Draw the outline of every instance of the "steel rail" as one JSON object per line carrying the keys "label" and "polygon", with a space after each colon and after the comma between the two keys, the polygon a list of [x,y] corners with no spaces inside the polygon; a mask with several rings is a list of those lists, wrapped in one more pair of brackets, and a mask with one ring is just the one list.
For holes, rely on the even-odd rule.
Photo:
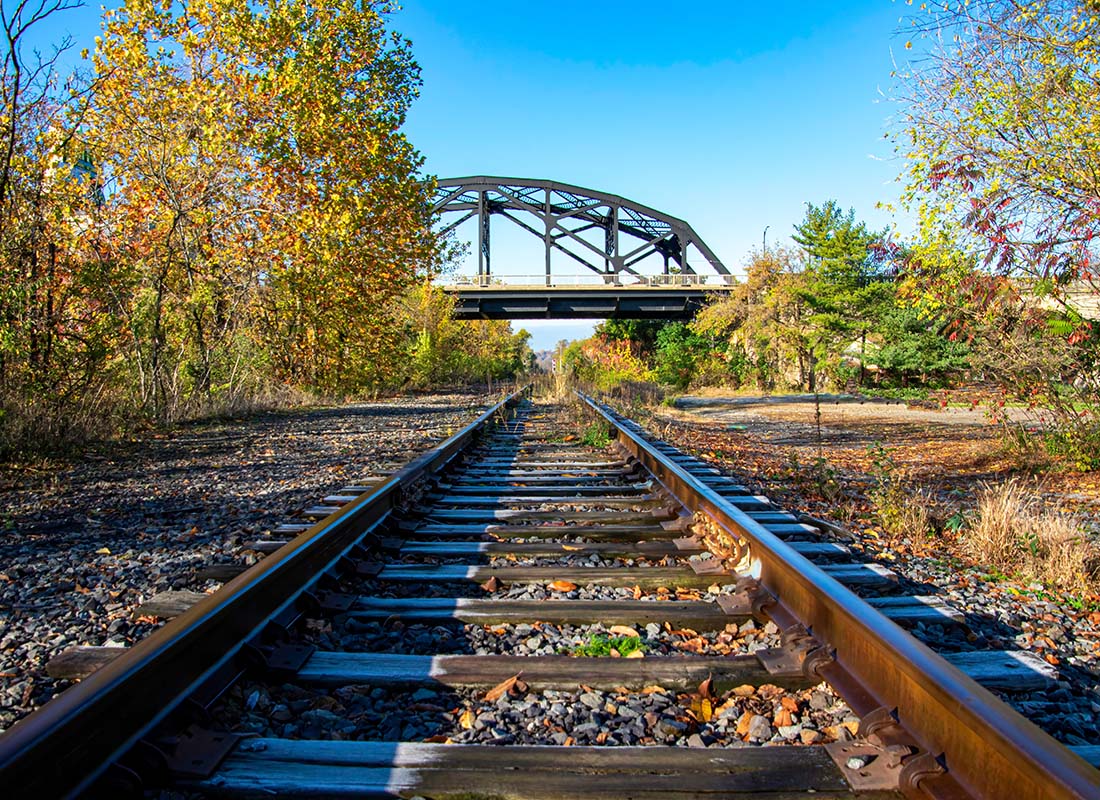
{"label": "steel rail", "polygon": [[613,428],[619,443],[661,482],[689,511],[702,513],[749,541],[750,552],[760,565],[758,582],[779,604],[767,610],[777,621],[801,623],[833,658],[817,672],[862,716],[884,708],[929,757],[922,762],[927,771],[912,771],[903,792],[914,797],[953,798],[961,795],[992,800],[1087,799],[1100,798],[1100,772],[1069,750],[880,613],[644,439],[623,416],[579,391],[582,401]]}
{"label": "steel rail", "polygon": [[467,447],[496,416],[519,399],[524,389],[493,405],[476,420],[438,446],[418,456],[377,489],[316,524],[281,549],[267,557],[97,671],[0,735],[0,786],[7,787],[6,796],[50,798],[73,797],[87,790],[109,767],[146,736],[204,682],[226,668],[233,670],[246,643],[261,633],[269,623],[289,611],[294,613],[305,593],[346,555],[366,533],[401,503],[405,489],[427,475],[439,471]]}

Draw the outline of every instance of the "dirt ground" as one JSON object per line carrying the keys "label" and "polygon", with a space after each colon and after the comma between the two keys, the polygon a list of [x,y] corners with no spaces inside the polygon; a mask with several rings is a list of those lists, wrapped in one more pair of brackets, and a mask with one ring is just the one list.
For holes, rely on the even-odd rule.
{"label": "dirt ground", "polygon": [[822,396],[819,439],[813,399],[803,395],[759,397],[682,397],[673,408],[660,408],[656,418],[691,432],[695,448],[732,461],[735,469],[756,473],[772,494],[782,494],[793,476],[823,457],[827,467],[856,490],[870,484],[878,446],[885,448],[895,465],[917,485],[968,506],[983,483],[996,483],[1016,475],[1032,483],[1047,505],[1079,515],[1086,528],[1100,529],[1100,474],[1076,472],[1041,464],[1025,464],[1000,441],[999,430],[981,410],[951,407],[940,409],[910,408],[904,402],[862,401]]}

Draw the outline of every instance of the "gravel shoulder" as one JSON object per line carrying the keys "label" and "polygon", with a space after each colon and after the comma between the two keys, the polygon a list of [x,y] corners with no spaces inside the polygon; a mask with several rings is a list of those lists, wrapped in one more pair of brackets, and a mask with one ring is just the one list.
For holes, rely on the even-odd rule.
{"label": "gravel shoulder", "polygon": [[69,684],[51,680],[43,671],[48,659],[74,645],[130,645],[154,629],[150,622],[132,619],[132,610],[158,592],[174,589],[208,590],[219,585],[195,579],[196,569],[228,561],[248,562],[256,556],[240,556],[241,544],[257,537],[342,486],[386,474],[474,419],[491,401],[486,395],[455,393],[261,415],[242,421],[195,424],[136,443],[104,444],[78,461],[35,471],[0,471],[4,513],[0,526],[0,731],[40,706]]}
{"label": "gravel shoulder", "polygon": [[[909,409],[903,404],[824,402],[821,407],[821,436],[819,441],[812,400],[688,398],[676,408],[655,411],[656,426],[670,442],[706,460],[787,509],[839,523],[852,535],[845,544],[868,559],[882,563],[922,589],[919,593],[938,596],[965,614],[966,627],[949,641],[941,640],[939,630],[923,637],[951,650],[1013,649],[1033,651],[1057,669],[1059,678],[1044,690],[1004,694],[1007,701],[1062,742],[1073,745],[1100,744],[1100,597],[1066,597],[1038,583],[1004,576],[995,566],[976,564],[958,553],[957,541],[948,534],[915,538],[886,537],[868,500],[873,455],[867,451],[881,443],[917,485],[960,508],[969,506],[982,483],[1000,481],[1018,472],[1018,465],[1001,449],[996,430],[978,411]],[[1095,536],[1100,526],[1100,475],[1053,472],[1036,476],[1036,492],[1046,505],[1072,514]],[[835,498],[824,498],[809,471],[819,454],[825,457],[838,489]]]}

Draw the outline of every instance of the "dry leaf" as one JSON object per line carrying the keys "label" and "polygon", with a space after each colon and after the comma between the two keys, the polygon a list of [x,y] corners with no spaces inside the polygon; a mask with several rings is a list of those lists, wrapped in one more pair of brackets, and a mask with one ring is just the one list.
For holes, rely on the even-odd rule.
{"label": "dry leaf", "polygon": [[568,736],[563,742],[563,746],[568,747],[573,746],[575,740],[572,736]]}
{"label": "dry leaf", "polygon": [[424,743],[448,743],[449,738],[445,735],[434,735],[423,740]]}
{"label": "dry leaf", "polygon": [[502,584],[496,576],[493,576],[479,586],[486,592],[493,592],[501,590]]}
{"label": "dry leaf", "polygon": [[658,685],[650,685],[643,688],[641,692],[643,695],[647,695],[657,693],[665,693],[666,690],[662,687]]}
{"label": "dry leaf", "polygon": [[736,706],[736,698],[730,698],[718,706],[714,708],[714,715],[717,716],[721,714],[724,711],[735,706]]}
{"label": "dry leaf", "polygon": [[622,658],[621,654],[618,650],[614,648],[610,648],[609,653],[610,658]]}
{"label": "dry leaf", "polygon": [[474,722],[476,718],[472,710],[467,709],[459,716],[459,723],[462,728],[467,730],[473,727]]}
{"label": "dry leaf", "polygon": [[609,633],[619,636],[632,637],[638,637],[639,635],[638,631],[630,627],[622,625],[616,625],[609,628]]}
{"label": "dry leaf", "polygon": [[791,712],[786,708],[782,708],[776,712],[773,719],[775,726],[780,727],[784,727],[792,725],[793,723]]}
{"label": "dry leaf", "polygon": [[695,696],[691,700],[690,712],[698,722],[705,723],[710,722],[713,717],[713,705],[711,700],[705,697]]}
{"label": "dry leaf", "polygon": [[746,684],[743,684],[733,689],[733,694],[740,697],[745,697],[752,696],[756,690],[754,686]]}
{"label": "dry leaf", "polygon": [[574,590],[578,587],[575,584],[568,581],[560,580],[552,582],[548,586],[548,588],[554,591],[561,592],[569,592]]}
{"label": "dry leaf", "polygon": [[488,702],[494,702],[508,692],[516,683],[522,673],[519,673],[498,684],[486,693],[484,700]]}
{"label": "dry leaf", "polygon": [[792,712],[798,712],[798,701],[794,698],[788,695],[782,698],[780,702],[783,707],[784,708]]}
{"label": "dry leaf", "polygon": [[567,544],[563,544],[561,548],[565,551],[580,551],[585,549],[581,546],[576,546]]}
{"label": "dry leaf", "polygon": [[712,676],[708,674],[708,678],[701,682],[698,687],[698,695],[703,698],[710,698],[714,697]]}
{"label": "dry leaf", "polygon": [[624,658],[631,659],[635,659],[644,658],[644,652],[641,650],[634,650]]}
{"label": "dry leaf", "polygon": [[633,599],[637,600],[642,598],[642,591],[639,585],[635,585],[633,588]]}
{"label": "dry leaf", "polygon": [[750,711],[746,711],[739,719],[736,731],[738,735],[744,737],[748,734],[751,721],[754,715]]}
{"label": "dry leaf", "polygon": [[597,733],[596,742],[599,744],[603,744],[609,736],[609,731],[601,731],[598,735]]}

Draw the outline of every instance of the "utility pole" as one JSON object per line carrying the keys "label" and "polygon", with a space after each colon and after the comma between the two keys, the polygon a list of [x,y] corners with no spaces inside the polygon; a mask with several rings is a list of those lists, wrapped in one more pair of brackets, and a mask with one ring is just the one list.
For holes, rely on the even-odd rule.
{"label": "utility pole", "polygon": [[766,257],[767,251],[766,241],[767,239],[767,232],[771,225],[765,227],[763,233],[763,253]]}

